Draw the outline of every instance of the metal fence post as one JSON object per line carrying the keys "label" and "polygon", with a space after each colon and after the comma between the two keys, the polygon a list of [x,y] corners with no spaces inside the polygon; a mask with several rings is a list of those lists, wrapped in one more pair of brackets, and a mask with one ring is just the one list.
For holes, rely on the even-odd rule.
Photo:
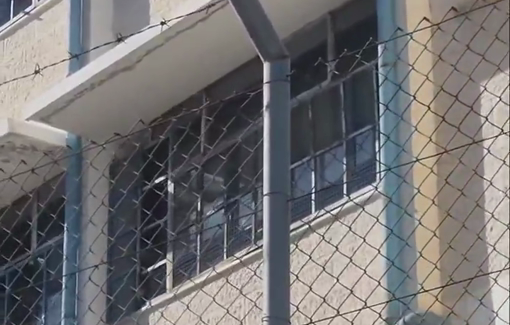
{"label": "metal fence post", "polygon": [[285,81],[288,77],[289,67],[288,60],[264,63],[264,125],[263,184],[264,260],[264,284],[265,304],[264,309],[267,324],[272,325],[290,324],[290,220],[288,202],[290,187],[290,108],[289,102],[290,94],[289,83]]}
{"label": "metal fence post", "polygon": [[[67,139],[67,143],[72,155],[69,160],[69,165],[66,175],[65,231],[64,238],[63,283],[61,309],[62,325],[74,325],[78,324],[77,318],[78,316],[77,306],[78,296],[78,282],[80,238],[80,230],[82,211],[82,169],[83,165],[82,146],[82,140],[79,136],[69,133]],[[72,55],[76,55],[69,63],[68,74],[70,75],[78,71],[82,66],[82,57],[76,56],[83,52],[82,41],[82,21],[83,5],[81,0],[70,0],[69,21],[69,51]]]}
{"label": "metal fence post", "polygon": [[290,58],[259,1],[255,0],[230,0],[231,5],[247,31],[254,46],[264,64],[264,83],[263,94],[264,100],[263,115],[264,130],[263,157],[263,222],[264,244],[263,248],[264,264],[264,289],[263,323],[270,325],[286,325],[290,323],[290,222],[288,201],[290,188]]}

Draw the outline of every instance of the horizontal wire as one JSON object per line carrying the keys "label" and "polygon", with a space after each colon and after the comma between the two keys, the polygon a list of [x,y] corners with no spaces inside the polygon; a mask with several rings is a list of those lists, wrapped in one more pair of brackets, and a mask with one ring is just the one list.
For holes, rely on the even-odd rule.
{"label": "horizontal wire", "polygon": [[[430,23],[430,25],[418,28],[412,31],[406,32],[393,37],[383,41],[376,41],[366,45],[363,50],[373,47],[385,44],[399,39],[404,37],[411,36],[415,34],[432,28],[441,26],[443,24],[454,20],[458,18],[466,16],[472,13],[485,8],[497,5],[497,4],[508,0],[498,0],[479,6],[471,8],[465,11],[444,19],[437,23],[431,23],[428,19],[424,17],[421,21],[426,21]],[[344,55],[353,55],[359,52],[361,50],[354,50],[352,51],[347,51],[343,53],[339,56],[340,58]],[[329,63],[335,62],[339,58],[335,58],[324,62]],[[453,10],[457,11],[454,6],[449,10]],[[399,28],[396,32],[402,29]]]}
{"label": "horizontal wire", "polygon": [[392,302],[404,300],[415,297],[422,294],[428,293],[464,283],[475,280],[479,278],[486,277],[504,272],[510,270],[510,267],[507,267],[497,270],[483,273],[467,278],[460,280],[450,282],[443,285],[438,286],[431,288],[425,289],[421,289],[416,292],[406,295],[394,298],[381,302],[368,305],[352,310],[340,313],[309,322],[301,324],[299,325],[312,325],[337,318],[338,317],[342,317],[354,313],[360,312],[367,309],[371,309],[375,307],[383,306]]}
{"label": "horizontal wire", "polygon": [[214,7],[223,2],[227,3],[226,0],[219,0],[208,4],[203,7],[185,14],[179,15],[169,19],[162,19],[157,23],[149,25],[135,32],[130,33],[126,35],[118,34],[116,40],[111,40],[95,46],[79,53],[68,53],[70,56],[43,66],[36,64],[33,72],[22,75],[0,82],[0,87],[14,82],[36,76],[42,76],[42,72],[47,69],[51,68],[70,61],[74,59],[78,59],[83,56],[107,46],[123,43],[129,38],[141,34],[158,27],[162,28],[169,27],[169,23],[178,20],[201,13],[206,13]]}
{"label": "horizontal wire", "polygon": [[[404,163],[382,170],[374,172],[375,175],[388,172],[394,169],[405,167],[411,164],[418,163],[424,160],[430,159],[455,151],[465,148],[469,146],[478,144],[484,141],[487,141],[509,133],[510,131],[493,136],[478,140],[439,152],[428,156],[417,158],[411,161]],[[113,259],[86,267],[48,280],[49,281],[53,281],[68,276],[77,274],[87,270],[99,267],[118,260],[137,256],[140,252],[166,245],[169,243],[174,243],[180,239],[175,238],[160,244],[150,245],[131,254],[123,255]],[[185,233],[185,231],[197,225],[191,225],[171,235],[177,237],[182,234],[185,234],[190,236],[195,235],[207,230],[218,228],[226,223],[221,223],[221,224],[204,229],[201,231],[190,233]],[[43,281],[36,284],[32,284],[15,290],[25,290],[25,289],[40,285],[47,281]],[[258,210],[236,218],[239,219],[249,217],[262,210]],[[212,212],[207,218],[210,217],[221,210]],[[308,195],[319,192],[319,191],[309,193]],[[289,199],[289,201],[293,201],[295,199]],[[314,221],[312,219],[308,222]]]}
{"label": "horizontal wire", "polygon": [[[208,13],[209,10],[223,2],[227,2],[224,0],[219,0],[212,3],[208,4],[202,8],[168,19],[163,19],[159,22],[148,26],[138,31],[125,35],[119,34],[115,40],[111,40],[91,48],[78,54],[69,53],[69,56],[60,60],[54,62],[50,64],[43,66],[36,64],[33,72],[8,79],[0,83],[0,87],[16,81],[36,76],[41,75],[44,70],[51,68],[80,57],[107,46],[124,42],[127,39],[133,36],[138,35],[158,27],[167,27],[170,22],[177,20],[203,12]],[[431,23],[431,24],[403,34],[394,37],[384,41],[375,42],[367,47],[367,48],[384,44],[431,28],[440,26],[440,25],[458,18],[488,7],[493,6],[506,0],[498,0],[468,10],[448,18],[437,23]],[[335,59],[327,61],[331,62],[337,60]]]}

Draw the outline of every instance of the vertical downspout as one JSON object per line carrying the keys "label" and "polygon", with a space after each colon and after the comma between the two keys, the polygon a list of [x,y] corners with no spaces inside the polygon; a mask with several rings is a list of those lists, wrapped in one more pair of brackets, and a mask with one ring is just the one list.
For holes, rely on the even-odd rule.
{"label": "vertical downspout", "polygon": [[290,58],[286,48],[281,41],[259,0],[228,0],[249,37],[263,64],[264,72],[263,99],[263,248],[264,273],[263,278],[263,324],[270,325],[290,325],[290,217],[289,213],[290,173]]}
{"label": "vertical downspout", "polygon": [[[78,291],[77,293],[78,282],[80,234],[80,230],[82,211],[82,186],[81,182],[82,172],[82,141],[80,137],[74,134],[68,133],[66,143],[70,152],[70,156],[66,176],[65,230],[64,237],[63,285],[62,302],[62,325],[77,325],[77,320],[78,314],[77,309]],[[70,0],[69,17],[69,53],[76,56],[69,62],[68,75],[72,74],[80,69],[82,65],[83,56],[77,56],[83,52],[82,43],[82,11],[83,5],[82,0]]]}
{"label": "vertical downspout", "polygon": [[[389,299],[406,295],[406,277],[404,263],[404,250],[406,243],[400,239],[405,239],[403,218],[405,213],[403,206],[402,187],[405,175],[396,167],[401,165],[404,145],[401,137],[404,109],[400,92],[402,87],[398,64],[399,52],[397,41],[390,41],[379,46],[379,95],[381,159],[381,170],[388,170],[382,176],[382,192],[389,202],[384,211],[384,223],[386,230],[386,239],[385,254],[387,266],[386,282],[390,295]],[[396,36],[399,29],[397,21],[397,0],[377,0],[378,39],[382,41],[391,39]],[[389,303],[387,311],[389,324],[395,323],[406,311],[402,302],[396,300]]]}

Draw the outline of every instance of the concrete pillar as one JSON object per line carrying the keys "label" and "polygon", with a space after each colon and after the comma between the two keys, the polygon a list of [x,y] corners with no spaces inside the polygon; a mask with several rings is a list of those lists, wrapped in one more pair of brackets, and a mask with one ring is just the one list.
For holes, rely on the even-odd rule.
{"label": "concrete pillar", "polygon": [[[412,69],[409,76],[410,92],[414,97],[409,110],[414,131],[411,139],[414,159],[438,155],[413,165],[412,173],[415,189],[414,205],[416,220],[415,238],[418,255],[416,266],[416,275],[420,288],[427,289],[444,286],[451,282],[462,281],[478,274],[490,272],[488,264],[493,250],[493,241],[487,240],[487,224],[496,217],[486,205],[485,191],[487,187],[484,166],[488,159],[483,150],[490,142],[439,155],[447,150],[479,140],[487,135],[479,131],[487,128],[480,98],[486,93],[483,83],[494,76],[487,72],[495,69],[477,69],[479,62],[485,61],[483,54],[496,36],[496,31],[486,31],[480,36],[481,24],[485,24],[481,16],[491,14],[492,8],[467,16],[457,18],[438,28],[434,27],[412,34],[408,44],[408,59]],[[488,276],[415,296],[418,311],[438,316],[450,325],[489,324],[496,317],[491,294],[491,280]],[[405,10],[405,32],[411,32],[428,25],[438,23],[447,18],[487,3],[473,0],[451,0],[447,1],[425,0],[401,0]],[[478,47],[482,54],[475,54]],[[508,55],[508,43],[506,43],[506,55]],[[451,11],[453,5],[457,11]]]}
{"label": "concrete pillar", "polygon": [[108,235],[108,197],[110,185],[109,172],[109,166],[112,158],[111,151],[100,147],[92,150],[87,150],[85,145],[82,180],[83,184],[83,218],[81,228],[81,239],[80,268],[78,290],[78,325],[106,325],[107,291],[108,268],[107,263]]}

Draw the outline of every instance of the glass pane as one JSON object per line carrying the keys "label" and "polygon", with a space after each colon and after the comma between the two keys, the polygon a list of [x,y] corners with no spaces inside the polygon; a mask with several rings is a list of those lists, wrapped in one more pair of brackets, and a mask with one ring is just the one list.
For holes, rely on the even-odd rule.
{"label": "glass pane", "polygon": [[202,193],[203,214],[201,246],[200,256],[201,260],[200,271],[210,268],[223,259],[224,253],[224,232],[226,219],[225,208],[225,199],[236,196],[239,190],[239,180],[237,168],[238,151],[234,149],[230,148],[220,154],[207,161],[204,167],[204,189]]}
{"label": "glass pane", "polygon": [[338,86],[315,97],[312,102],[313,135],[314,139],[314,150],[319,151],[331,146],[337,141],[341,140],[342,134],[341,107],[340,89]]}
{"label": "glass pane", "polygon": [[[5,215],[0,215],[2,223],[0,227],[0,265],[8,262],[25,255],[31,251],[31,218],[23,213],[22,215],[11,206],[6,209],[7,210]],[[15,217],[19,219],[7,220],[12,217]]]}
{"label": "glass pane", "polygon": [[189,175],[185,175],[178,180],[174,180],[174,201],[175,207],[173,213],[173,231],[176,235],[176,239],[173,243],[173,256],[174,260],[173,281],[174,286],[179,284],[196,275],[197,267],[197,230],[196,223],[198,212],[199,195],[194,188],[193,183],[190,179]]}
{"label": "glass pane", "polygon": [[11,0],[0,0],[0,26],[6,23],[10,20],[11,16]]}
{"label": "glass pane", "polygon": [[312,210],[312,203],[311,196],[313,184],[312,178],[313,170],[310,160],[304,163],[295,167],[291,172],[291,191],[292,197],[290,206],[291,212],[291,219],[296,220],[311,214]]}
{"label": "glass pane", "polygon": [[63,240],[60,240],[57,244],[50,249],[46,254],[45,261],[46,280],[48,280],[46,287],[47,292],[50,296],[56,294],[62,290],[63,261],[64,260],[63,253]]}
{"label": "glass pane", "polygon": [[40,320],[44,320],[39,323],[42,325],[60,325],[62,317],[61,316],[61,301],[62,297],[61,292],[57,292],[47,298],[45,305],[45,309],[44,316]]}
{"label": "glass pane", "polygon": [[63,240],[46,254],[44,264],[41,265],[41,272],[43,269],[46,274],[43,280],[45,284],[42,288],[44,291],[45,302],[41,299],[39,302],[42,314],[38,315],[39,320],[44,320],[41,324],[56,325],[60,324],[61,314],[60,306],[61,306],[62,277],[63,245]]}
{"label": "glass pane", "polygon": [[8,298],[7,294],[8,288],[6,281],[7,280],[5,275],[1,275],[3,276],[0,276],[0,324],[4,325],[2,324],[8,323],[7,321],[8,311],[7,306],[8,302]]}
{"label": "glass pane", "polygon": [[[343,53],[348,53],[351,55],[342,55],[337,61],[335,69],[338,77],[341,77],[357,68],[364,66],[369,62],[376,60],[378,56],[378,47],[374,45],[377,39],[377,17],[374,15],[352,26],[346,30],[336,33],[335,40],[336,53],[339,55]],[[367,46],[367,44],[372,44],[372,46]]]}
{"label": "glass pane", "polygon": [[65,217],[65,198],[60,198],[49,203],[45,205],[44,210],[40,212],[37,218],[37,228],[38,246],[45,243],[56,237],[63,235],[64,231]]}
{"label": "glass pane", "polygon": [[141,231],[140,246],[140,263],[143,269],[149,268],[166,258],[168,235],[166,222],[161,224],[157,224]]}
{"label": "glass pane", "polygon": [[190,234],[179,234],[176,241],[174,241],[174,250],[173,259],[174,257],[173,283],[174,287],[193,277],[197,274],[197,258],[195,229],[191,227]]}
{"label": "glass pane", "polygon": [[[34,263],[27,263],[18,269],[13,269],[8,275],[8,285],[12,291],[8,296],[8,301],[7,310],[10,310],[9,321],[13,324],[29,324],[36,321],[42,313],[41,305],[39,303],[42,298],[43,272],[41,260],[35,260]],[[37,287],[34,283],[39,284]]]}
{"label": "glass pane", "polygon": [[141,284],[140,288],[145,299],[149,300],[165,292],[166,290],[166,264],[164,263],[153,270],[152,268],[160,262],[166,260],[168,236],[166,225],[166,223],[163,223],[149,229],[142,231],[140,245],[140,264],[142,273],[140,278]]}
{"label": "glass pane", "polygon": [[375,135],[375,129],[373,128],[348,141],[347,146],[348,153],[347,158],[348,171],[347,186],[347,190],[349,194],[353,193],[360,189],[369,185],[376,181],[376,158]]}
{"label": "glass pane", "polygon": [[252,232],[255,215],[255,206],[254,197],[256,196],[255,191],[253,191],[241,197],[236,203],[238,206],[238,216],[233,216],[230,228],[228,247],[228,254],[231,255],[239,251],[248,246],[252,243]]}
{"label": "glass pane", "polygon": [[345,92],[346,106],[345,106],[347,121],[347,132],[351,134],[368,126],[375,124],[376,120],[377,105],[376,104],[375,73],[371,68],[357,73],[345,82]]}
{"label": "glass pane", "polygon": [[166,220],[168,209],[168,193],[166,184],[166,180],[163,184],[158,184],[144,191],[142,198],[142,207],[141,226],[144,227],[148,226],[156,222]]}
{"label": "glass pane", "polygon": [[138,290],[140,280],[139,267],[140,263],[137,255],[139,231],[138,227],[140,220],[140,199],[142,183],[139,177],[139,172],[143,163],[140,150],[136,150],[131,155],[128,161],[122,160],[113,160],[110,169],[110,177],[115,180],[110,188],[109,199],[109,204],[111,208],[109,212],[108,229],[109,244],[108,249],[108,277],[107,290],[108,296],[106,317],[109,324],[114,324],[122,318],[132,313],[140,307],[141,290]]}
{"label": "glass pane", "polygon": [[307,157],[311,154],[311,141],[312,135],[309,108],[309,104],[304,104],[293,109],[291,117],[291,163],[297,162]]}
{"label": "glass pane", "polygon": [[33,1],[34,0],[14,0],[14,4],[13,17],[16,16],[24,11],[32,5]]}
{"label": "glass pane", "polygon": [[323,153],[316,158],[317,166],[316,181],[318,188],[316,196],[317,209],[323,208],[341,199],[343,195],[344,155],[343,146],[339,146]]}
{"label": "glass pane", "polygon": [[164,140],[160,141],[156,144],[143,152],[143,157],[144,163],[142,173],[144,182],[143,186],[147,186],[153,183],[160,183],[164,180],[167,175],[168,171],[169,149],[169,139]]}
{"label": "glass pane", "polygon": [[[296,58],[292,60],[291,68],[292,72],[291,77],[291,95],[294,97],[310,89],[327,80],[327,71],[328,73],[327,65],[323,62],[327,62],[327,42],[324,41],[319,45]],[[324,31],[324,37],[326,37],[326,31]]]}
{"label": "glass pane", "polygon": [[223,259],[224,243],[224,235],[225,213],[223,200],[219,200],[214,204],[210,204],[204,208],[205,212],[203,219],[202,245],[200,254],[202,263],[201,270],[204,270],[210,268]]}
{"label": "glass pane", "polygon": [[152,270],[144,275],[141,286],[142,287],[143,295],[144,300],[147,302],[156,297],[166,292],[166,278],[167,274],[166,269],[166,263],[157,268]]}

